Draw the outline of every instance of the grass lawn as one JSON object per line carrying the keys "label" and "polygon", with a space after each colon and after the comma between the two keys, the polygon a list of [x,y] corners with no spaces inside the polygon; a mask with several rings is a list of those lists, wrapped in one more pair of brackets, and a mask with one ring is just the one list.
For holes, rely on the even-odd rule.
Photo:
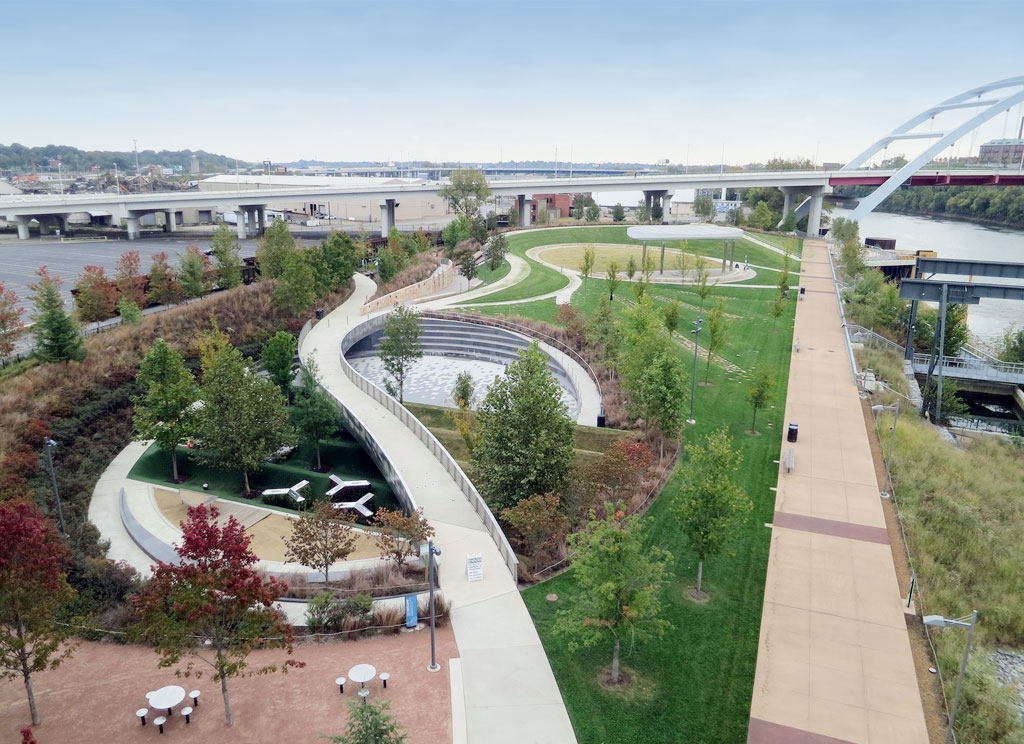
{"label": "grass lawn", "polygon": [[[399,506],[390,488],[370,458],[352,438],[338,438],[324,441],[321,445],[321,458],[325,466],[332,466],[328,473],[312,472],[315,465],[315,450],[301,446],[287,461],[280,463],[265,463],[260,473],[249,473],[250,486],[255,490],[289,487],[304,479],[309,481],[315,499],[321,499],[331,486],[328,475],[332,473],[345,480],[365,479],[371,482],[375,505],[393,509]],[[208,483],[208,493],[233,500],[242,500],[240,496],[244,489],[242,473],[223,470],[198,463],[193,459],[191,449],[178,447],[178,473],[189,476],[180,488],[202,492],[202,483]],[[129,474],[130,478],[163,486],[175,486],[170,481],[171,465],[169,453],[160,450],[154,443],[137,462]]]}
{"label": "grass lawn", "polygon": [[[543,260],[556,265],[578,270],[582,263],[584,250],[590,245],[595,249],[595,259],[594,272],[606,273],[611,262],[615,261],[619,275],[624,274],[629,259],[632,255],[638,269],[642,263],[643,247],[639,244],[595,244],[578,243],[545,250],[539,255]],[[680,256],[684,255],[680,250],[666,248],[664,268],[668,271],[676,270]],[[649,259],[655,262],[655,278],[660,267],[660,246],[649,246],[647,254]],[[686,269],[696,268],[696,259],[693,255],[686,255],[684,259]],[[711,269],[720,264],[700,258],[702,264]]]}
{"label": "grass lawn", "polygon": [[785,235],[781,235],[757,233],[751,232],[751,236],[776,246],[784,250],[788,248],[796,257],[802,255],[803,239]]}
{"label": "grass lawn", "polygon": [[493,283],[504,277],[509,273],[511,266],[507,260],[503,260],[501,264],[497,269],[492,271],[486,262],[479,266],[477,276],[482,282],[481,286]]}
{"label": "grass lawn", "polygon": [[[767,312],[774,290],[730,290],[721,288],[712,297],[723,297],[734,324],[721,355],[745,371],[730,374],[712,364],[709,387],[697,387],[694,424],[686,430],[688,442],[724,427],[743,458],[738,481],[755,504],[725,552],[705,563],[705,585],[712,598],[703,606],[686,599],[684,591],[696,583],[696,562],[673,518],[672,506],[681,487],[676,475],[644,518],[648,541],[668,549],[675,557],[670,577],[663,590],[664,615],[675,627],[661,640],[625,646],[623,663],[639,681],[622,692],[609,692],[597,685],[597,673],[611,661],[611,644],[569,653],[564,640],[551,635],[554,615],[563,602],[548,602],[545,596],[553,592],[563,600],[576,591],[571,571],[522,593],[546,649],[580,743],[625,742],[740,742],[745,740],[754,673],[770,535],[764,524],[772,518],[778,459],[780,449],[795,299],[776,323]],[[759,436],[747,436],[752,412],[747,399],[747,372],[758,363],[768,367],[777,380],[775,407],[758,412]],[[692,288],[654,286],[651,293],[657,303],[679,299],[681,330],[706,312]],[[606,293],[603,281],[591,281],[573,296],[573,305],[589,313]],[[546,308],[539,302],[504,308],[507,314],[520,309],[540,317]],[[634,302],[626,284],[613,304],[619,313]],[[564,230],[549,237],[554,242],[566,242]],[[681,345],[678,352],[688,361],[693,357]],[[698,373],[703,380],[703,363]]]}

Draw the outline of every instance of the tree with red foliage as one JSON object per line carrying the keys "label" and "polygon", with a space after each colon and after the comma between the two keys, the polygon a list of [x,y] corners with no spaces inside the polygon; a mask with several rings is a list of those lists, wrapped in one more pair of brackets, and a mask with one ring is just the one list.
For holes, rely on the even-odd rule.
{"label": "tree with red foliage", "polygon": [[26,727],[20,731],[22,738],[21,744],[37,744],[37,742],[30,727]]}
{"label": "tree with red foliage", "polygon": [[114,316],[117,299],[117,289],[114,283],[106,276],[103,268],[95,265],[85,266],[76,286],[77,292],[76,302],[78,315],[81,321],[86,323],[105,320]]}
{"label": "tree with red foliage", "polygon": [[153,256],[149,274],[149,285],[147,298],[153,305],[162,305],[180,302],[184,295],[182,288],[173,270],[168,262],[168,256],[166,252],[161,252]]}
{"label": "tree with red foliage", "polygon": [[201,676],[204,670],[196,667],[196,659],[212,668],[212,679],[221,683],[227,726],[233,725],[227,682],[232,677],[266,674],[304,664],[292,660],[249,669],[246,658],[255,648],[284,648],[290,656],[293,649],[293,629],[273,604],[287,587],[281,580],[265,577],[254,567],[257,559],[249,546],[251,537],[234,517],[220,522],[218,508],[201,506],[188,508],[188,519],[182,523],[183,541],[175,548],[181,561],[177,564],[158,563],[146,590],[132,599],[142,614],[141,633],[161,657],[159,667],[177,666],[185,656],[193,657],[177,670],[179,676]]}
{"label": "tree with red foliage", "polygon": [[35,504],[25,500],[0,502],[0,633],[0,677],[11,679],[21,677],[26,688],[32,724],[39,725],[40,720],[36,706],[32,683],[32,673],[55,668],[72,653],[74,646],[67,644],[70,629],[54,622],[54,611],[73,594],[61,568],[70,554],[52,523],[41,514]]}
{"label": "tree with red foliage", "polygon": [[24,324],[21,317],[25,309],[17,306],[18,298],[14,291],[5,288],[4,282],[0,280],[0,358],[4,358],[13,352],[17,341],[24,332]]}
{"label": "tree with red foliage", "polygon": [[141,274],[141,259],[138,251],[127,251],[120,256],[115,269],[115,283],[120,299],[130,300],[140,307],[144,307],[146,303],[146,288],[147,278]]}

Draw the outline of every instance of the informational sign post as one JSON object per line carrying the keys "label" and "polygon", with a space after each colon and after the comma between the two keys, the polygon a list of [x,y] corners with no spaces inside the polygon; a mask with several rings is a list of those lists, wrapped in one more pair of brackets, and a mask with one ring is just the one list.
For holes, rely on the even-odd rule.
{"label": "informational sign post", "polygon": [[481,553],[467,554],[467,575],[470,582],[483,580],[483,562]]}
{"label": "informational sign post", "polygon": [[406,628],[415,628],[418,623],[418,610],[417,595],[406,595],[405,600]]}

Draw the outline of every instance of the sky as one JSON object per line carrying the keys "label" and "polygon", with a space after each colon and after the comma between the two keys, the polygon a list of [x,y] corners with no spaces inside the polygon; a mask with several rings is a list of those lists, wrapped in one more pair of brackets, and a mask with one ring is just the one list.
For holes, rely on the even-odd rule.
{"label": "sky", "polygon": [[[551,159],[578,162],[722,163],[743,164],[779,157],[807,157],[819,162],[844,162],[912,115],[971,87],[1024,73],[1024,8],[1019,0],[942,2],[840,0],[687,2],[478,0],[474,2],[319,0],[315,3],[250,0],[243,2],[194,1],[4,0],[0,7],[6,30],[0,64],[0,144],[61,144],[104,150],[156,149],[200,149],[249,160],[481,161]],[[961,144],[960,155],[992,137],[1015,136],[1023,113],[1018,107]]]}

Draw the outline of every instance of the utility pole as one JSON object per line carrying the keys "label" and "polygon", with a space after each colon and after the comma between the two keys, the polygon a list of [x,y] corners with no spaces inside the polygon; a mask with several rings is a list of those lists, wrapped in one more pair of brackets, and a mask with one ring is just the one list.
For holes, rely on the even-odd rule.
{"label": "utility pole", "polygon": [[133,138],[133,147],[135,159],[136,168],[137,176],[141,175],[141,172],[139,162],[137,146],[137,140]]}

